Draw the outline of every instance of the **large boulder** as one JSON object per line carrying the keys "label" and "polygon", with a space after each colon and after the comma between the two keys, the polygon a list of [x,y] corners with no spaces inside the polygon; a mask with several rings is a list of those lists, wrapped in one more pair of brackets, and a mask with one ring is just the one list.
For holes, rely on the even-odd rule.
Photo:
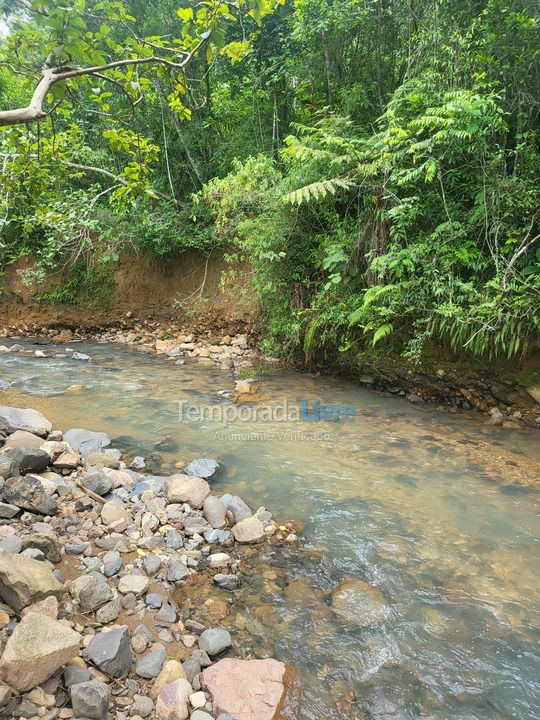
{"label": "large boulder", "polygon": [[44,614],[32,613],[25,617],[17,626],[8,640],[0,662],[0,678],[9,685],[19,691],[27,691],[45,681],[60,668],[79,653],[81,635],[73,630],[65,623],[51,618]]}
{"label": "large boulder", "polygon": [[165,482],[165,492],[169,503],[180,503],[185,502],[194,508],[201,508],[205,500],[210,494],[210,485],[203,479],[198,477],[182,474],[175,474],[167,478]]}
{"label": "large boulder", "polygon": [[58,507],[56,501],[48,495],[39,479],[35,476],[30,475],[25,477],[19,476],[15,476],[8,479],[5,484],[2,491],[3,500],[31,512],[46,515],[54,515],[57,511]]}
{"label": "large boulder", "polygon": [[22,409],[6,406],[0,406],[0,430],[5,429],[8,433],[12,433],[18,430],[26,431],[35,435],[45,436],[52,431],[52,424],[39,411],[32,409]]}
{"label": "large boulder", "polygon": [[67,431],[63,437],[64,441],[69,444],[72,449],[80,453],[84,459],[91,453],[95,451],[101,451],[101,449],[110,445],[110,439],[104,432],[95,432],[79,428],[75,428]]}
{"label": "large boulder", "polygon": [[[238,720],[276,720],[283,717],[294,718],[298,699],[298,678],[296,672],[292,667],[273,659],[255,660],[244,660],[233,658],[226,658],[205,669],[201,675],[201,685],[210,694],[215,714],[227,713]],[[283,713],[286,708],[287,714]]]}
{"label": "large boulder", "polygon": [[332,608],[335,614],[346,623],[360,627],[366,627],[378,624],[385,619],[389,611],[387,602],[381,591],[366,582],[358,580],[349,580],[338,585],[332,592],[331,601]]}
{"label": "large boulder", "polygon": [[10,607],[19,612],[25,607],[51,595],[60,598],[63,591],[63,585],[56,578],[49,564],[23,556],[18,556],[14,561],[13,554],[0,550],[0,596]]}

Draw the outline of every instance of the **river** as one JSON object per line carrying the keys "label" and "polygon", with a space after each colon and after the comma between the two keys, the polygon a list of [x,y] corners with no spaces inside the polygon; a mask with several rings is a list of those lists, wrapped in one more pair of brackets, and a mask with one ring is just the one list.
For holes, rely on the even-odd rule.
{"label": "river", "polygon": [[[255,508],[264,505],[280,521],[295,519],[304,525],[298,548],[268,555],[268,576],[247,582],[243,613],[231,619],[229,629],[253,636],[253,648],[300,667],[306,683],[301,720],[341,719],[536,720],[540,717],[539,602],[538,486],[540,479],[540,433],[533,430],[514,431],[483,425],[484,416],[435,411],[332,379],[274,369],[262,378],[258,404],[272,408],[284,403],[312,412],[317,401],[323,406],[349,407],[347,420],[310,422],[272,418],[236,418],[225,427],[218,414],[232,403],[219,392],[232,390],[235,382],[228,372],[187,360],[184,366],[126,346],[83,343],[71,347],[92,357],[90,364],[65,357],[38,358],[18,353],[0,354],[0,379],[11,384],[0,393],[0,403],[39,408],[60,430],[76,427],[106,431],[122,451],[146,456],[153,473],[173,473],[176,463],[203,456],[217,459],[224,466],[213,483],[215,491],[238,493]],[[329,594],[338,583],[351,579],[362,579],[382,590],[390,610],[381,624],[364,629],[333,615]],[[274,621],[265,624],[254,611],[261,599],[275,610]],[[279,564],[292,582],[286,589],[271,581]],[[211,419],[209,408],[220,408]]]}

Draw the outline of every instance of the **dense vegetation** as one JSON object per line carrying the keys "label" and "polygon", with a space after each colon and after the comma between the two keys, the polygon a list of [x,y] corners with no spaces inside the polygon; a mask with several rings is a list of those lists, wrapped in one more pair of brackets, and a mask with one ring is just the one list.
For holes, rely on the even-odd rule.
{"label": "dense vegetation", "polygon": [[303,347],[306,357],[323,351],[390,343],[411,358],[420,358],[427,341],[437,340],[477,356],[515,356],[537,342],[540,331],[540,13],[534,0],[298,0],[224,3],[159,0],[86,1],[4,0],[0,3],[8,29],[1,45],[0,108],[15,108],[28,103],[45,57],[51,55],[65,68],[106,64],[121,59],[196,51],[185,69],[157,62],[119,67],[54,83],[39,121],[0,128],[3,183],[0,218],[0,263],[5,264],[30,251],[37,258],[32,277],[41,277],[59,262],[89,267],[117,261],[123,247],[145,248],[165,258],[190,248],[226,253],[230,260],[249,258],[262,310],[268,352],[286,354]]}

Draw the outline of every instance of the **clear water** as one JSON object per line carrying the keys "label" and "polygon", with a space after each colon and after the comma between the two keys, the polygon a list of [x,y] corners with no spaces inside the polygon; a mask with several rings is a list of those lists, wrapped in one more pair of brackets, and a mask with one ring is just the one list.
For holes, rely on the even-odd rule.
{"label": "clear water", "polygon": [[[0,379],[12,384],[0,394],[0,402],[40,408],[58,428],[81,427],[105,431],[133,454],[151,454],[149,465],[162,472],[173,471],[175,463],[203,456],[218,458],[225,465],[215,484],[217,490],[237,492],[255,507],[266,505],[279,520],[300,519],[304,524],[302,550],[270,551],[265,559],[269,579],[253,577],[246,585],[243,615],[234,621],[254,638],[253,648],[269,648],[274,656],[300,667],[306,683],[301,720],[353,719],[528,720],[540,718],[540,667],[538,644],[540,638],[538,496],[531,483],[540,478],[540,434],[535,431],[511,431],[483,426],[480,417],[441,413],[377,394],[337,380],[276,370],[263,379],[261,391],[267,405],[283,401],[353,405],[358,412],[352,423],[235,422],[227,430],[217,422],[178,419],[178,400],[197,405],[227,403],[216,392],[234,388],[230,373],[189,362],[183,366],[122,346],[83,344],[75,348],[92,356],[92,364],[59,358],[45,360],[17,354],[0,354]],[[335,619],[328,595],[337,584],[351,577],[366,580],[381,589],[390,604],[390,614],[381,625],[363,630]],[[279,615],[272,624],[260,623],[254,609],[263,602],[273,606]],[[274,567],[281,566],[294,584],[288,589],[272,580]],[[155,451],[155,443],[169,435],[170,443]],[[318,440],[298,433],[323,432]]]}

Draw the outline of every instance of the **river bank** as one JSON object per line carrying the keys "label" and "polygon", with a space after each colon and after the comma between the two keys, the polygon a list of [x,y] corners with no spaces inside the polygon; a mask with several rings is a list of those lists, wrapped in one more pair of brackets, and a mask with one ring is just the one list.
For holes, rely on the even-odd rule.
{"label": "river bank", "polygon": [[[540,428],[540,356],[532,355],[527,365],[487,364],[438,349],[418,364],[408,361],[401,356],[349,351],[309,367],[319,373],[351,380],[372,390],[402,398],[414,404],[430,403],[447,412],[477,411],[486,415],[485,424],[512,429],[521,427]],[[54,322],[16,322],[0,327],[0,338],[31,335],[39,345],[49,346],[91,340],[137,346],[181,364],[188,358],[204,363],[216,365],[222,369],[254,376],[285,363],[265,356],[258,350],[259,338],[253,322],[216,313],[210,317],[202,315],[196,320],[176,321],[153,317],[141,319],[129,311],[121,317],[104,322],[95,317],[64,319]],[[302,371],[309,368],[300,360],[296,359],[292,364]],[[10,349],[4,344],[3,351]]]}
{"label": "river bank", "polygon": [[[146,475],[144,458],[123,456],[105,433],[73,428],[62,434],[39,411],[0,406],[0,596],[4,602],[0,608],[0,716],[54,719],[157,718],[161,720],[224,720],[239,716],[253,720],[295,716],[299,698],[299,677],[295,669],[270,657],[269,649],[251,641],[249,631],[230,622],[243,606],[240,589],[248,578],[261,577],[267,594],[275,583],[287,587],[287,573],[280,568],[273,569],[261,559],[261,548],[286,556],[297,540],[293,525],[278,525],[264,506],[255,511],[238,496],[212,494],[212,486],[221,464],[209,458],[198,458],[171,476]],[[277,623],[275,610],[261,599],[254,613],[263,624]]]}

